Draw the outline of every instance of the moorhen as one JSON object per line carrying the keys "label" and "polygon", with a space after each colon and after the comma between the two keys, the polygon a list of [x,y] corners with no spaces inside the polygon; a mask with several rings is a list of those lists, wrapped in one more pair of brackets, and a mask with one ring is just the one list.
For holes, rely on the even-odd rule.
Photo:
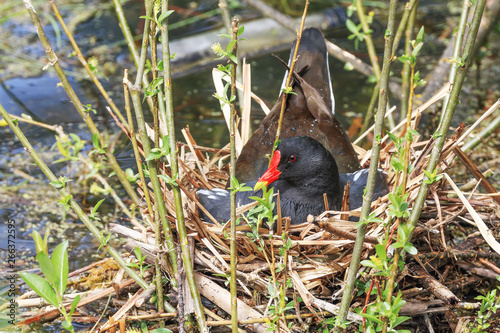
{"label": "moorhen", "polygon": [[[287,94],[286,104],[281,131],[280,139],[301,135],[309,136],[320,142],[334,157],[337,163],[340,173],[353,173],[361,168],[357,156],[351,143],[340,123],[334,115],[334,100],[331,85],[325,40],[321,32],[316,28],[308,28],[303,31],[294,72],[298,73],[293,84],[293,94]],[[265,156],[271,151],[275,138],[277,125],[281,108],[282,96],[280,96],[268,115],[264,118],[259,127],[245,145],[242,150],[236,164],[236,178],[241,182],[253,181],[259,178],[268,166],[268,160]],[[290,59],[294,56],[295,42],[291,50]]]}
{"label": "moorhen", "polygon": [[[282,217],[290,216],[293,224],[305,222],[308,214],[317,215],[325,210],[323,194],[326,193],[330,209],[339,209],[345,184],[350,181],[349,210],[361,207],[369,169],[362,170],[353,147],[341,125],[334,115],[334,100],[331,87],[326,46],[322,33],[316,28],[304,29],[298,52],[298,58],[295,69],[293,88],[294,94],[288,94],[281,132],[281,142],[269,168],[266,172],[269,162],[265,155],[270,153],[274,142],[277,124],[281,107],[282,95],[243,148],[236,164],[236,179],[254,187],[257,178],[275,188],[275,194],[279,189]],[[198,189],[197,194],[200,202],[218,221],[225,222],[230,216],[229,191],[221,189]],[[388,193],[385,173],[380,171],[377,176],[373,201]],[[237,193],[237,207],[253,202],[249,196],[260,196],[262,191]],[[295,47],[295,42],[290,53],[292,58]]]}
{"label": "moorhen", "polygon": [[[246,185],[255,186],[256,191],[238,192],[236,196],[237,207],[253,202],[249,197],[262,195],[261,185],[267,185],[274,188],[274,193],[279,192],[280,196],[281,211],[282,217],[290,217],[293,224],[305,222],[309,214],[318,215],[326,210],[322,194],[326,193],[330,209],[339,209],[341,205],[343,190],[340,180],[336,162],[332,155],[316,140],[307,136],[296,136],[282,140],[278,146],[271,160],[270,167],[257,181],[250,182]],[[229,219],[230,211],[229,191],[221,189],[198,189],[197,195],[200,202],[218,222],[225,222]],[[205,221],[209,220],[201,214]],[[277,214],[275,205],[275,214]]]}

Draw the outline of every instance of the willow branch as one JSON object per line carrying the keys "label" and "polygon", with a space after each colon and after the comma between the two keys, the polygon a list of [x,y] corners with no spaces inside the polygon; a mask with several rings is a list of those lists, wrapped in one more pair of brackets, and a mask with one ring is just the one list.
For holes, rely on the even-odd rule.
{"label": "willow branch", "polygon": [[111,98],[100,82],[100,81],[91,69],[74,38],[71,32],[66,25],[62,17],[54,0],[50,0],[53,10],[58,20],[66,34],[74,49],[79,60],[86,70],[90,77],[109,105],[113,111],[118,117],[124,126],[128,127],[124,117],[121,112]]}
{"label": "willow branch", "polygon": [[[204,333],[208,331],[200,295],[194,277],[193,264],[189,248],[185,223],[184,218],[181,194],[178,184],[174,183],[172,187],[176,212],[177,228],[181,250],[181,254],[188,284],[190,289],[199,330]],[[162,43],[162,52],[164,67],[163,77],[165,101],[165,114],[170,150],[171,173],[173,178],[178,176],[178,165],[177,150],[174,121],[170,57],[168,22],[168,18],[165,18],[160,24]],[[161,10],[164,15],[168,10],[168,0],[163,0]]]}
{"label": "willow branch", "polygon": [[[38,34],[39,38],[42,43],[49,60],[49,65],[54,68],[65,90],[82,119],[85,123],[93,136],[97,135],[101,147],[106,147],[106,145],[98,130],[89,114],[85,109],[72,87],[59,63],[58,59],[49,42],[45,34],[36,12],[32,4],[31,0],[25,0],[24,3],[32,19],[34,25]],[[139,204],[139,199],[137,195],[128,180],[125,174],[120,167],[113,154],[109,149],[105,149],[108,162],[111,167],[116,174],[119,180],[129,196],[135,204]]]}
{"label": "willow branch", "polygon": [[297,32],[297,38],[294,52],[285,85],[285,92],[282,92],[282,96],[281,107],[275,139],[275,143],[271,152],[271,156],[273,156],[276,145],[276,143],[279,139],[281,133],[281,129],[283,117],[286,105],[286,100],[288,96],[287,90],[289,90],[291,81],[293,74],[294,69],[297,59],[297,55],[300,44],[302,34],[308,7],[310,2],[307,0],[305,5],[301,22],[299,30]]}
{"label": "willow branch", "polygon": [[372,64],[373,72],[378,83],[380,80],[380,67],[378,63],[378,59],[372,38],[371,37],[371,31],[364,12],[364,8],[362,4],[362,0],[357,0],[356,4],[356,8],[358,15],[363,31],[363,37],[366,44],[371,63]]}
{"label": "willow branch", "polygon": [[[235,107],[236,87],[236,70],[237,64],[231,61],[231,75],[230,118],[230,148],[231,152],[230,161],[230,178],[231,189],[230,200],[231,209],[230,250],[230,283],[231,305],[231,325],[233,333],[238,333],[237,288],[236,272],[237,260],[236,231],[237,227],[236,214],[236,197],[235,184],[232,183],[236,176],[236,169],[235,171],[236,161],[235,132],[235,115],[236,111]],[[231,51],[232,55],[237,58],[238,21],[235,17],[231,25],[232,39],[234,41],[234,45]]]}
{"label": "willow branch", "polygon": [[[457,59],[458,58],[462,48],[462,44],[464,36],[466,31],[467,25],[466,25],[470,7],[471,5],[470,0],[464,0],[462,6],[462,11],[459,25],[459,29],[456,36],[452,59],[456,60],[452,62],[448,80],[449,82],[454,83],[454,82],[459,65]],[[444,117],[445,111],[449,102],[450,96],[451,95],[447,95],[443,101],[441,117]]]}
{"label": "willow branch", "polygon": [[[400,120],[402,120],[406,115],[408,109],[408,105],[410,96],[410,65],[407,61],[403,65],[401,76],[402,76],[401,97]],[[405,31],[405,50],[404,54],[411,54],[411,41],[413,38],[413,33],[416,17],[418,2],[417,0],[411,11],[409,19],[408,24]],[[397,49],[393,48],[393,53],[394,55]]]}
{"label": "willow branch", "polygon": [[[368,178],[366,188],[366,192],[363,198],[363,205],[361,210],[360,221],[366,220],[369,214],[375,185],[375,181],[378,167],[380,150],[380,143],[377,138],[381,137],[385,112],[387,103],[390,67],[392,62],[392,47],[394,38],[396,10],[397,0],[391,0],[389,10],[387,30],[388,32],[385,37],[384,56],[380,83],[379,100],[374,132],[375,139],[373,144]],[[347,315],[351,299],[363,247],[366,229],[366,224],[362,224],[358,229],[357,235],[350,264],[349,271],[342,299],[338,318],[340,322],[344,321]]]}
{"label": "willow branch", "polygon": [[[458,99],[467,71],[470,66],[471,56],[485,5],[485,0],[478,0],[475,9],[469,31],[461,58],[464,62],[458,69],[457,75],[450,94],[450,99],[444,115],[440,124],[434,135],[435,141],[429,160],[426,171],[432,174],[437,166],[442,149],[445,141],[449,126],[454,114]],[[424,182],[429,178],[424,175],[424,180],[421,185],[407,224],[415,227],[422,208],[426,199],[430,184]]]}
{"label": "willow branch", "polygon": [[[114,259],[137,284],[142,288],[146,290],[149,286],[141,277],[130,268],[117,251],[106,243],[106,238],[85,213],[65,187],[57,189],[63,198],[70,198],[68,202],[73,210],[92,234]],[[44,161],[37,153],[18,125],[14,123],[2,105],[0,105],[0,114],[20,141],[26,151],[48,179],[51,182],[58,182],[59,180],[53,173]]]}

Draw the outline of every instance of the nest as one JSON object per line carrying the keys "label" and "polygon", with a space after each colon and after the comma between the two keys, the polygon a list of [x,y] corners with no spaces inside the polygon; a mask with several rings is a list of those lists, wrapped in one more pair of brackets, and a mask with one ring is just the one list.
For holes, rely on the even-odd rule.
{"label": "nest", "polygon": [[[407,257],[405,269],[398,275],[399,289],[407,302],[399,314],[416,316],[428,313],[441,313],[457,306],[471,308],[462,301],[465,291],[482,277],[495,278],[500,271],[491,260],[500,258],[497,252],[482,251],[482,245],[487,242],[492,248],[499,246],[484,222],[498,223],[500,215],[499,196],[478,193],[476,184],[470,193],[463,193],[446,173],[448,169],[460,162],[476,177],[480,179],[479,185],[488,190],[488,182],[464,153],[460,149],[461,141],[470,133],[459,127],[443,147],[437,172],[445,175],[437,182],[432,184],[412,240],[418,251],[417,255]],[[321,317],[328,313],[335,313],[350,262],[356,231],[356,223],[348,221],[350,216],[359,216],[360,209],[353,211],[327,211],[306,223],[291,225],[285,217],[279,221],[275,232],[262,228],[260,232],[265,245],[261,248],[249,234],[249,225],[237,225],[237,240],[238,260],[237,269],[240,322],[250,319],[264,323],[270,303],[268,297],[270,280],[284,283],[288,278],[292,284],[287,293],[288,299],[302,298],[306,307],[295,306],[295,328],[306,323],[301,319],[310,316]],[[229,223],[222,225],[214,221],[202,221],[199,216],[200,205],[193,194],[197,188],[225,188],[229,170],[225,162],[229,152],[227,148],[219,150],[197,146],[187,128],[183,131],[187,144],[179,144],[180,184],[184,197],[184,215],[189,234],[193,241],[192,257],[196,268],[196,277],[201,294],[226,313],[230,313],[230,288],[223,283],[228,280],[220,277],[229,275]],[[411,211],[419,190],[434,142],[417,136],[411,144],[410,161],[414,167],[407,180],[408,207]],[[385,230],[382,223],[369,223],[367,227],[362,260],[373,255],[377,238],[384,236]],[[383,145],[380,156],[380,167],[386,171],[391,190],[396,181],[390,165],[391,157],[397,152],[387,136],[382,139]],[[372,203],[372,210],[380,220],[387,222],[389,199],[385,196]],[[138,232],[134,235],[115,225],[114,231],[133,239],[127,246],[130,251],[136,246],[147,248]],[[363,167],[369,166],[371,152],[355,146]],[[173,197],[165,185],[165,199],[170,216],[175,216]],[[462,243],[456,244],[451,232],[468,235]],[[363,268],[362,282],[372,279],[370,270]],[[285,244],[283,233],[287,236],[289,249],[284,256],[281,251]],[[467,224],[476,225],[480,232],[469,234]],[[265,324],[254,324],[252,331],[265,331]],[[363,319],[351,313],[349,319],[359,323]],[[355,300],[354,307],[364,307],[360,300]],[[208,324],[221,325],[224,321],[217,323],[218,318]],[[168,168],[160,167],[162,171],[168,173]],[[151,256],[159,252],[151,249]],[[394,232],[395,224],[389,231]],[[155,244],[151,238],[149,244]]]}
{"label": "nest", "polygon": [[[414,324],[421,315],[430,313],[456,316],[449,309],[475,309],[479,304],[462,302],[470,289],[500,275],[500,270],[495,263],[499,259],[500,247],[493,236],[498,231],[489,229],[485,222],[496,226],[500,218],[500,196],[478,193],[478,184],[488,192],[492,192],[492,187],[474,164],[460,149],[462,139],[470,133],[459,127],[443,147],[437,172],[445,175],[432,185],[411,240],[419,254],[406,256],[406,265],[397,278],[398,288],[406,302],[399,315],[411,315]],[[264,246],[257,243],[249,234],[250,226],[242,224],[237,226],[237,238],[238,320],[252,331],[263,332],[267,329],[270,317],[266,314],[272,304],[269,300],[270,286],[273,281],[279,284],[288,283],[287,294],[288,300],[294,300],[294,314],[279,317],[281,331],[301,331],[314,324],[313,319],[326,317],[337,311],[351,259],[357,224],[348,220],[350,216],[360,216],[358,209],[354,211],[327,211],[305,223],[293,225],[285,218],[278,222],[276,231],[260,228]],[[183,195],[183,212],[192,250],[191,257],[195,266],[195,277],[200,293],[211,302],[205,312],[211,319],[207,324],[214,326],[231,325],[218,315],[230,314],[230,291],[226,285],[230,260],[229,223],[222,225],[214,221],[201,221],[199,211],[201,207],[194,194],[197,188],[224,188],[228,178],[227,157],[230,149],[216,149],[198,146],[186,127],[183,133],[187,144],[179,143],[179,172],[178,183]],[[111,294],[121,295],[125,292],[135,292],[134,296],[125,302],[116,301],[115,305],[120,308],[101,329],[109,329],[126,320],[157,320],[161,318],[176,317],[175,313],[158,314],[144,306],[135,316],[127,315],[128,310],[143,303],[153,290],[140,290],[131,279],[124,279],[123,270],[118,270],[112,281],[102,281],[108,288],[86,292],[79,306]],[[158,256],[164,274],[171,274],[162,247],[155,246],[153,227],[149,226],[135,230],[116,224],[111,226],[111,231],[128,239],[125,248],[131,252],[138,246],[146,257],[146,261],[152,265]],[[411,144],[410,161],[414,167],[409,175],[406,187],[408,209],[412,209],[419,190],[434,142],[417,136]],[[458,163],[463,164],[479,180],[468,193],[463,193],[446,173],[448,169]],[[377,239],[395,231],[396,225],[386,230],[381,223],[369,223],[367,227],[362,260],[373,256]],[[388,173],[388,182],[392,190],[396,182],[390,162],[396,151],[393,143],[384,136],[380,157],[380,167]],[[189,313],[190,297],[186,281],[180,275],[181,287],[171,289],[171,299],[178,299],[181,313]],[[163,182],[165,201],[172,230],[176,230],[174,199],[169,187]],[[389,201],[386,195],[371,204],[377,218],[387,223]],[[32,316],[26,323],[44,318],[49,319],[57,316],[57,310],[46,309],[40,312],[27,314]],[[369,165],[371,152],[355,146],[363,168]],[[370,269],[361,267],[359,281],[377,280]],[[440,316],[437,321],[448,321],[442,325],[458,325],[464,318]],[[171,176],[167,163],[159,163],[160,174]],[[361,298],[354,298],[353,307],[363,308],[365,300]],[[348,319],[361,324],[362,316],[350,313]],[[107,260],[91,266],[105,267],[108,272],[111,264]],[[71,273],[71,276],[84,276],[90,267]],[[20,306],[32,306],[33,300],[20,300]],[[155,274],[147,270],[144,277],[152,279]],[[294,321],[290,329],[285,321]],[[95,271],[87,275],[95,279]],[[494,251],[484,247],[486,242]],[[299,296],[304,303],[296,302]],[[283,253],[285,245],[290,248]],[[418,121],[418,111],[414,120]]]}

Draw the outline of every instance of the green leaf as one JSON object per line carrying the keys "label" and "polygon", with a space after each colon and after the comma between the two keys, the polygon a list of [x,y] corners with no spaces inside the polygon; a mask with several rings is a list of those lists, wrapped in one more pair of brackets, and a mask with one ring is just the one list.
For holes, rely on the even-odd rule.
{"label": "green leaf", "polygon": [[72,323],[67,321],[63,321],[62,324],[63,328],[68,331],[71,332],[73,332],[74,331]]}
{"label": "green leaf", "polygon": [[244,26],[241,26],[238,30],[237,34],[238,38],[242,33],[243,35],[244,30]]}
{"label": "green leaf", "polygon": [[417,36],[416,40],[419,44],[423,39],[424,31],[424,26],[422,26]]}
{"label": "green leaf", "polygon": [[346,25],[347,29],[353,34],[356,35],[358,33],[358,29],[356,25],[352,20],[348,19],[347,18]]}
{"label": "green leaf", "polygon": [[73,301],[71,305],[71,310],[70,308],[69,316],[73,316],[72,315],[76,308],[78,304],[81,299],[81,295],[77,295]]}
{"label": "green leaf", "polygon": [[53,264],[49,257],[46,253],[42,252],[36,256],[36,258],[45,277],[45,278],[49,283],[54,284],[56,283],[57,279],[56,273],[54,269]]}
{"label": "green leaf", "polygon": [[400,242],[394,242],[396,243],[392,243],[390,246],[391,248],[396,249],[403,247],[403,244]]}
{"label": "green leaf", "polygon": [[46,244],[38,231],[34,230],[33,229],[32,235],[33,241],[34,239],[37,254],[40,253],[47,253],[46,250]]}
{"label": "green leaf", "polygon": [[231,53],[233,48],[236,43],[236,40],[232,40],[228,45],[226,49],[227,52],[230,53]]}
{"label": "green leaf", "polygon": [[146,157],[146,161],[155,160],[160,158],[161,156],[161,154],[158,148],[155,148],[151,150],[150,154]]}
{"label": "green leaf", "polygon": [[386,261],[387,257],[387,254],[385,249],[385,245],[383,244],[378,244],[375,246],[376,252],[381,261]]}
{"label": "green leaf", "polygon": [[412,255],[416,255],[418,252],[418,251],[413,245],[409,244],[408,244],[404,246],[405,251]]}
{"label": "green leaf", "polygon": [[410,57],[406,55],[401,55],[403,56],[398,57],[398,60],[403,63],[405,63],[409,62],[410,58]]}
{"label": "green leaf", "polygon": [[158,17],[158,22],[161,24],[163,20],[170,16],[174,11],[175,10],[169,10],[161,14],[159,18]]}
{"label": "green leaf", "polygon": [[64,187],[62,183],[60,181],[56,181],[54,182],[50,182],[50,185],[57,189],[60,189]]}
{"label": "green leaf", "polygon": [[412,55],[416,57],[420,51],[423,45],[423,43],[418,43],[414,49],[413,48]]}
{"label": "green leaf", "polygon": [[237,63],[237,59],[234,55],[230,54],[227,55],[230,60],[234,63],[236,64]]}
{"label": "green leaf", "polygon": [[371,314],[365,313],[360,313],[360,315],[364,317],[370,321],[376,322],[377,323],[381,325],[383,322],[378,318],[380,317]]}
{"label": "green leaf", "polygon": [[371,260],[362,260],[361,263],[361,265],[368,267],[374,268],[377,269],[378,267],[378,266],[374,264]]}
{"label": "green leaf", "polygon": [[155,329],[149,332],[154,333],[172,333],[174,332],[166,328],[158,328],[156,329]]}
{"label": "green leaf", "polygon": [[21,272],[19,274],[26,284],[41,297],[49,303],[55,307],[59,308],[57,299],[56,295],[54,291],[48,282],[43,278],[37,275],[31,273]]}
{"label": "green leaf", "polygon": [[97,149],[100,149],[100,144],[99,135],[98,133],[94,133],[92,137],[93,147]]}
{"label": "green leaf", "polygon": [[140,16],[140,18],[145,19],[147,19],[155,21],[155,19],[149,16],[143,15],[145,16]]}
{"label": "green leaf", "polygon": [[68,240],[66,240],[58,245],[54,251],[51,258],[52,263],[56,277],[55,284],[54,282],[54,287],[60,295],[63,295],[67,285],[68,275],[69,271],[67,250],[68,244]]}
{"label": "green leaf", "polygon": [[92,210],[92,213],[95,214],[100,206],[103,202],[104,200],[105,202],[105,198],[103,199],[102,199],[96,204]]}

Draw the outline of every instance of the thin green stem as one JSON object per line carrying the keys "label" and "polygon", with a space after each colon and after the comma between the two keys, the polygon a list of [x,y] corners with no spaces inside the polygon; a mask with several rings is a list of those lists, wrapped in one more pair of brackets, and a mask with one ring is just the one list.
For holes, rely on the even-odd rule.
{"label": "thin green stem", "polygon": [[[402,119],[406,116],[408,108],[408,104],[410,93],[410,63],[406,61],[403,65],[402,74],[401,72],[402,79],[401,94],[401,98],[400,119]],[[411,41],[413,38],[413,33],[416,17],[418,2],[417,0],[413,8],[411,9],[411,13],[409,18],[408,25],[405,31],[405,50],[404,54],[411,54]],[[394,55],[396,50],[393,47]]]}
{"label": "thin green stem", "polygon": [[[140,57],[135,45],[135,40],[127,21],[120,0],[112,0],[119,23],[119,27],[121,28],[123,34],[130,53],[134,61],[135,67],[139,69]],[[142,78],[142,82],[144,87],[149,86],[149,82],[145,74]],[[146,100],[151,110],[153,107],[152,100],[148,96]]]}
{"label": "thin green stem", "polygon": [[[152,82],[156,82],[158,76],[157,57],[156,22],[150,20],[151,28],[149,34],[151,57],[151,62]],[[159,313],[163,313],[163,303],[164,301],[161,268],[159,254],[155,258],[155,280],[157,291],[157,309]],[[158,94],[154,94],[152,97],[153,110],[152,108],[154,127],[154,144],[155,148],[160,148],[160,133],[158,103]],[[160,247],[162,241],[161,236],[160,223],[155,223],[154,233],[155,231],[155,245]],[[154,159],[153,166],[158,174],[159,172],[159,161]],[[158,210],[155,210],[155,217],[154,221],[159,221]],[[164,327],[165,323],[163,319],[160,322],[160,327]]]}
{"label": "thin green stem", "polygon": [[[208,332],[201,299],[194,276],[193,263],[191,258],[183,212],[181,193],[178,185],[174,184],[172,187],[175,205],[177,228],[182,255],[181,255],[186,276],[193,300],[196,318],[200,332]],[[179,175],[178,167],[177,148],[176,141],[174,121],[172,89],[169,40],[168,25],[168,18],[166,18],[160,23],[163,61],[164,67],[164,77],[163,81],[164,85],[165,107],[165,114],[170,150],[171,175],[174,180]],[[167,13],[168,9],[168,0],[163,0],[161,9],[162,13]]]}
{"label": "thin green stem", "polygon": [[[177,257],[172,233],[168,219],[162,190],[154,162],[146,159],[146,164],[148,169],[155,198],[155,206],[159,213],[159,215],[163,228],[166,245],[170,263],[172,268],[172,283],[177,286],[177,282],[175,279],[177,272]],[[132,98],[138,127],[138,134],[140,138],[145,156],[149,156],[151,149],[149,139],[147,135],[141,100],[140,95],[139,88],[128,82],[128,86]]]}
{"label": "thin green stem", "polygon": [[[464,61],[458,69],[456,78],[450,93],[450,99],[439,126],[434,135],[435,141],[429,160],[426,171],[432,174],[437,166],[446,137],[451,120],[453,117],[456,106],[458,103],[458,98],[468,69],[471,61],[470,57],[479,28],[485,5],[485,0],[478,0],[475,9],[467,38],[465,44],[461,59]],[[413,229],[416,225],[422,208],[426,199],[430,184],[422,182],[411,212],[408,223]],[[428,176],[424,176],[424,180],[428,180]]]}
{"label": "thin green stem", "polygon": [[[234,191],[235,184],[232,183],[236,176],[236,172],[235,168],[236,162],[235,131],[235,117],[236,111],[235,107],[236,87],[236,71],[237,63],[231,62],[231,75],[230,120],[230,148],[231,152],[230,161],[230,183],[232,188],[230,198],[231,209],[230,252],[230,266],[231,270],[230,275],[231,311],[232,333],[238,333],[237,289],[236,270],[237,260],[236,231],[237,227],[236,212],[236,191]],[[238,20],[235,17],[231,25],[232,38],[235,42],[231,52],[237,59]]]}
{"label": "thin green stem", "polygon": [[411,0],[410,2],[406,3],[405,8],[405,10],[401,18],[400,23],[396,32],[392,49],[392,54],[396,54],[396,52],[403,34],[405,31],[409,31],[404,29],[407,27],[407,23],[411,14],[412,13],[416,12],[416,8],[419,0]]}
{"label": "thin green stem", "polygon": [[146,202],[148,208],[149,216],[149,221],[154,221],[154,216],[152,204],[144,174],[137,141],[132,115],[130,103],[130,97],[128,87],[126,83],[129,82],[128,75],[128,71],[129,70],[125,69],[123,83],[124,81],[124,92],[125,108],[127,116],[131,141],[134,152],[135,159],[139,174],[141,186],[144,194],[144,198]]}
{"label": "thin green stem", "polygon": [[[304,26],[308,8],[310,1],[306,0],[300,27],[297,33],[297,37],[295,49],[291,64],[289,70],[288,76],[286,80],[285,91],[289,89],[295,65],[296,64],[298,51],[300,44],[302,33]],[[284,113],[286,106],[287,93],[283,92],[282,94],[281,109],[276,132],[274,145],[270,156],[273,156],[276,145],[276,143],[280,138],[282,122]]]}
{"label": "thin green stem", "polygon": [[410,161],[410,147],[411,143],[410,141],[411,135],[409,134],[411,130],[411,122],[413,105],[414,89],[414,81],[415,65],[411,65],[410,88],[410,94],[408,104],[408,109],[406,123],[406,137],[404,149],[403,151],[404,155],[404,166],[402,178],[401,190],[401,194],[404,194],[406,191],[406,186],[407,182],[409,165]]}
{"label": "thin green stem", "polygon": [[371,37],[371,31],[365,15],[364,13],[364,9],[362,4],[362,0],[357,0],[356,4],[356,8],[358,15],[363,31],[363,37],[365,41],[370,59],[373,69],[374,74],[377,82],[381,81],[380,80],[380,67],[378,63],[378,59],[373,41]]}
{"label": "thin green stem", "polygon": [[[457,73],[457,70],[459,66],[458,62],[456,61],[459,56],[460,52],[462,48],[463,39],[466,31],[467,24],[466,24],[469,14],[469,10],[471,5],[470,0],[463,0],[461,17],[458,31],[455,39],[455,43],[452,57],[455,61],[452,62],[449,76],[448,81],[454,83],[455,78]],[[443,101],[441,117],[444,117],[445,111],[449,102],[450,96],[451,95],[447,95]]]}
{"label": "thin green stem", "polygon": [[124,126],[127,127],[127,124],[123,115],[107,92],[102,85],[99,80],[90,67],[82,53],[71,32],[66,25],[62,17],[54,0],[50,0],[53,10],[58,20],[69,39],[74,49],[79,60],[86,70],[92,80],[96,86],[108,103],[113,111],[118,117]]}
{"label": "thin green stem", "polygon": [[[73,210],[101,245],[105,247],[108,252],[115,260],[135,282],[139,284],[142,289],[147,289],[148,285],[141,277],[128,267],[126,263],[117,251],[106,243],[106,238],[99,230],[73,198],[68,190],[64,187],[57,189],[63,198],[68,198],[71,196],[69,203]],[[26,151],[45,175],[50,182],[59,182],[58,178],[53,173],[47,165],[37,153],[18,125],[14,123],[2,105],[0,105],[0,114],[7,123],[24,147]]]}
{"label": "thin green stem", "polygon": [[[380,146],[379,138],[381,138],[382,131],[388,96],[388,89],[390,68],[393,57],[391,52],[394,38],[397,0],[391,0],[389,10],[387,32],[385,37],[384,56],[380,83],[379,100],[374,132],[375,137],[372,149],[368,180],[367,179],[366,192],[363,198],[363,205],[361,210],[360,221],[365,221],[369,214],[375,185],[375,181],[379,162]],[[342,322],[346,319],[349,308],[354,287],[364,241],[366,229],[366,224],[362,224],[358,229],[346,283],[339,311],[338,321]]]}
{"label": "thin green stem", "polygon": [[[231,20],[228,1],[226,0],[219,0],[219,6],[223,21],[225,27],[229,34],[232,34],[231,25]],[[243,78],[241,60],[238,56],[237,58],[236,71],[236,80],[243,84]],[[239,105],[241,106],[243,102],[243,90],[236,90],[236,93],[238,96]]]}
{"label": "thin green stem", "polygon": [[[48,57],[50,64],[55,70],[66,92],[83,120],[93,136],[97,135],[101,147],[106,147],[106,145],[98,130],[88,112],[84,107],[73,89],[59,63],[58,59],[47,38],[33,6],[31,0],[25,0],[24,3],[32,19],[34,25]],[[124,173],[117,162],[112,152],[108,149],[106,149],[106,157],[109,164],[117,176],[129,196],[135,204],[139,204],[139,199]]]}

